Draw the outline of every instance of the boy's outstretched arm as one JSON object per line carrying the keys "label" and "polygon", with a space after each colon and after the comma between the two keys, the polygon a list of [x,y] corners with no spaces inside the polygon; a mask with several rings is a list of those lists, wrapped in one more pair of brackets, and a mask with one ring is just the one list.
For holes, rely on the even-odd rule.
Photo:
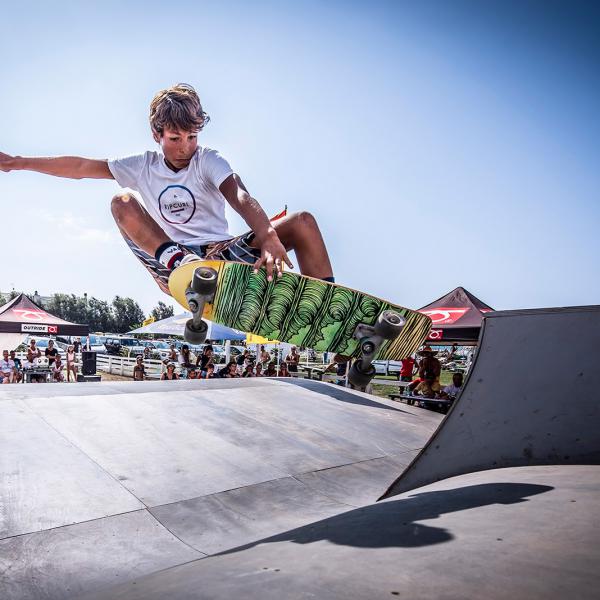
{"label": "boy's outstretched arm", "polygon": [[0,152],[0,171],[28,170],[55,176],[76,179],[88,178],[101,179],[115,179],[109,169],[107,160],[67,156],[59,157],[29,157],[13,156]]}
{"label": "boy's outstretched arm", "polygon": [[293,266],[279,237],[261,206],[248,192],[238,176],[234,174],[225,179],[219,188],[227,201],[244,219],[256,236],[256,240],[261,250],[261,257],[254,265],[256,270],[263,266],[267,269],[267,276],[270,281],[274,270],[277,276],[281,275],[284,261],[291,269]]}

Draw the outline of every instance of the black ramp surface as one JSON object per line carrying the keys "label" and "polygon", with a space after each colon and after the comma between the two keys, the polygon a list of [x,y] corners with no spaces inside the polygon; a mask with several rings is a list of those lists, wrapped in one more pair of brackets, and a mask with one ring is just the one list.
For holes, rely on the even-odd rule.
{"label": "black ramp surface", "polygon": [[444,421],[422,452],[386,493],[386,497],[455,475],[485,469],[522,465],[551,464],[600,464],[600,394],[599,390],[600,306],[581,307],[509,311],[490,313],[484,317],[478,352],[461,394]]}
{"label": "black ramp surface", "polygon": [[374,500],[422,447],[440,421],[441,416],[320,383],[306,386],[266,379],[245,380],[10,386],[0,387],[0,599],[62,599],[108,587],[290,529],[327,518]]}

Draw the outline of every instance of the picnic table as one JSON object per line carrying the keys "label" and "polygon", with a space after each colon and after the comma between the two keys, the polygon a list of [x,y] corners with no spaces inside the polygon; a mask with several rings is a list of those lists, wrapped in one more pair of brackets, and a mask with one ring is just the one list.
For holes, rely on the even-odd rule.
{"label": "picnic table", "polygon": [[403,401],[410,405],[419,406],[419,407],[434,410],[446,414],[453,403],[453,399],[443,399],[429,398],[401,393],[402,394],[393,393],[389,395],[390,399],[395,400]]}

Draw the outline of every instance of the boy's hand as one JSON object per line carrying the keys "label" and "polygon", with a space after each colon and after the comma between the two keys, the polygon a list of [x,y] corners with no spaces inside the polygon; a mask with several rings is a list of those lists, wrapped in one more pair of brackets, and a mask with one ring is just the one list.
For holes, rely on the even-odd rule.
{"label": "boy's hand", "polygon": [[271,282],[274,272],[277,277],[281,277],[283,270],[283,261],[292,269],[293,265],[290,260],[284,247],[276,233],[274,231],[265,238],[260,245],[261,251],[261,258],[254,264],[254,272],[257,273],[258,269],[264,266],[267,272],[267,280]]}
{"label": "boy's hand", "polygon": [[13,169],[13,165],[14,157],[10,155],[0,152],[0,171],[7,172],[11,171]]}

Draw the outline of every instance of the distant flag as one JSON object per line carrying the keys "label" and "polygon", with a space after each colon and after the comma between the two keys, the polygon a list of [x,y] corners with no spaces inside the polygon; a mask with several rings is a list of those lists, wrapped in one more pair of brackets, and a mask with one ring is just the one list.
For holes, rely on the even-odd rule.
{"label": "distant flag", "polygon": [[275,221],[284,217],[287,215],[287,205],[285,205],[284,210],[276,215],[270,218],[270,222]]}

